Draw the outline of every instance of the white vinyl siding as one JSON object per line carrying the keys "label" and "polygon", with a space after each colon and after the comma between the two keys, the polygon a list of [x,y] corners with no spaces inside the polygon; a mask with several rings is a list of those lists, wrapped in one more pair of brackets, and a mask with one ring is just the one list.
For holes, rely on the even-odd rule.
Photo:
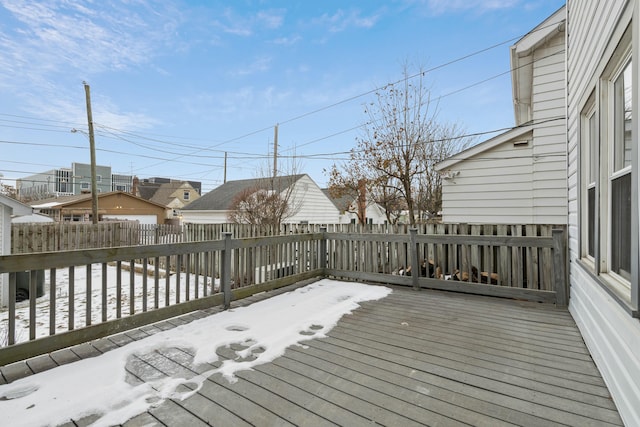
{"label": "white vinyl siding", "polygon": [[182,210],[182,220],[184,223],[207,224],[224,224],[229,222],[227,217],[229,211],[225,210],[216,211],[210,210]]}
{"label": "white vinyl siding", "polygon": [[340,213],[333,203],[322,191],[312,179],[307,175],[303,175],[295,184],[295,189],[292,194],[294,202],[298,209],[294,215],[283,222],[288,223],[300,223],[307,222],[311,224],[334,224],[338,223]]}
{"label": "white vinyl siding", "polygon": [[[580,142],[585,129],[585,119],[591,99],[595,99],[595,108],[598,114],[601,150],[609,144],[607,130],[611,117],[608,111],[607,81],[611,76],[607,75],[606,68],[612,61],[624,32],[632,21],[633,35],[634,82],[633,141],[635,148],[633,160],[632,177],[637,189],[638,173],[638,70],[637,66],[639,35],[640,0],[617,1],[567,0],[567,34],[569,42],[567,49],[568,105],[568,159],[570,304],[569,308],[598,367],[613,397],[625,425],[640,425],[640,321],[630,313],[637,302],[637,263],[632,269],[636,268],[636,276],[632,277],[630,307],[620,300],[625,298],[601,277],[596,277],[593,265],[581,260],[581,239],[585,238],[587,224],[584,215],[587,173],[579,168],[588,168],[587,150],[583,148],[587,141]],[[638,263],[638,220],[637,211],[632,229],[632,261]],[[598,167],[600,191],[608,191],[602,184],[602,171],[606,171],[606,164]],[[600,218],[600,231],[609,233],[607,218]],[[609,196],[603,192],[605,203]]]}
{"label": "white vinyl siding", "polygon": [[[530,145],[515,147],[508,141],[490,150],[484,151],[451,167],[458,174],[451,179],[443,181],[443,222],[452,223],[463,223],[526,224],[533,223],[533,211],[532,150]],[[530,139],[530,133],[514,139],[521,140]]]}
{"label": "white vinyl siding", "polygon": [[[304,175],[294,183],[295,188],[291,195],[292,204],[296,207],[296,213],[282,222],[286,223],[332,224],[338,223],[339,212],[333,203],[322,191],[308,175]],[[228,223],[228,210],[190,210],[186,209],[182,211],[182,218],[185,223],[217,224]]]}
{"label": "white vinyl siding", "polygon": [[565,40],[564,33],[559,33],[542,46],[533,51],[532,110],[534,119],[532,153],[532,193],[533,223],[567,224],[566,143],[566,121],[562,118],[566,116],[565,85]]}
{"label": "white vinyl siding", "polygon": [[[565,74],[565,45],[564,32],[555,33],[537,46],[521,50],[518,43],[512,50],[512,54],[518,54],[516,66],[532,64],[530,72],[523,68],[515,85],[525,99],[529,99],[525,93],[526,81],[531,82],[529,111],[533,120],[532,131],[523,134],[517,129],[506,133],[503,141],[497,137],[483,143],[489,148],[478,150],[458,161],[444,162],[443,173],[454,172],[455,176],[443,181],[443,222],[451,223],[526,224],[567,224],[567,204]],[[530,47],[530,41],[525,38],[520,43]],[[516,120],[523,120],[516,112]],[[528,144],[520,145],[528,140]]]}

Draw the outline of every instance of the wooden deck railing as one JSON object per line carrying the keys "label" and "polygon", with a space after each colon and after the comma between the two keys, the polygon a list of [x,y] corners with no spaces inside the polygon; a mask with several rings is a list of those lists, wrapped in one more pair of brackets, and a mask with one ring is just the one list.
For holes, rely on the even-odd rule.
{"label": "wooden deck railing", "polygon": [[[552,236],[474,236],[419,234],[416,229],[406,234],[337,233],[321,231],[276,236],[233,238],[229,232],[216,240],[194,242],[0,256],[0,274],[8,273],[8,306],[0,312],[0,365],[34,356],[155,322],[191,311],[220,305],[228,308],[231,300],[317,277],[329,277],[520,298],[566,305],[565,235],[563,230],[555,230]],[[20,275],[26,276],[30,299],[20,303],[15,302]],[[44,280],[45,295],[38,298],[38,280]]]}

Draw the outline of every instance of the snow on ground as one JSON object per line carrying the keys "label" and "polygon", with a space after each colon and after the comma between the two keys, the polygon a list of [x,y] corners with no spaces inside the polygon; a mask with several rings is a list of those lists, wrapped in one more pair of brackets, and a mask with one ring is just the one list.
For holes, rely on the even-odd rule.
{"label": "snow on ground", "polygon": [[[56,276],[56,333],[68,331],[70,302],[69,269],[59,269]],[[75,267],[74,272],[73,304],[74,308],[74,329],[80,328],[86,325],[86,267]],[[50,285],[49,271],[46,270],[44,278],[45,292],[43,296],[38,298],[36,304],[36,338],[49,336],[50,299],[48,290]],[[102,265],[93,265],[91,272],[91,309],[92,325],[102,321]],[[24,301],[16,304],[16,343],[27,341],[29,336],[29,301]],[[107,320],[116,319],[116,303],[117,299],[116,278],[117,270],[115,266],[107,265]],[[123,268],[129,265],[123,262],[122,276],[121,280],[122,288],[121,317],[128,316],[130,312],[131,290],[131,273]],[[143,274],[134,271],[133,287],[134,312],[138,313],[143,310]],[[189,279],[189,299],[195,298],[195,284],[197,278],[199,289],[199,297],[203,296],[203,288],[205,281],[208,287],[207,295],[211,294],[211,278],[190,274]],[[154,308],[155,285],[153,276],[147,276],[147,310]],[[160,277],[158,295],[159,307],[164,307],[166,300],[166,277]],[[169,306],[176,303],[176,274],[171,274],[169,280]],[[5,336],[9,311],[3,309],[0,313],[0,337]],[[187,296],[186,289],[187,274],[180,273],[180,301],[184,302]],[[215,285],[216,292],[220,282],[216,278]],[[154,271],[154,266],[148,266],[149,273]],[[165,270],[160,270],[162,276]],[[135,265],[141,270],[142,266]]]}
{"label": "snow on ground", "polygon": [[[286,348],[306,340],[325,336],[337,323],[340,318],[356,309],[359,302],[382,299],[392,291],[384,287],[325,279],[308,286],[244,307],[226,311],[151,336],[95,357],[65,365],[0,386],[0,413],[11,414],[13,426],[55,425],[94,414],[103,415],[93,425],[104,426],[122,423],[169,398],[184,399],[195,393],[209,376],[220,373],[230,381],[234,381],[236,372],[269,362],[284,354]],[[125,366],[130,356],[168,347],[182,347],[194,349],[194,364],[213,363],[218,359],[216,348],[242,342],[249,347],[239,353],[239,360],[225,360],[220,367],[191,378],[163,378],[137,385],[127,384]],[[196,390],[183,393],[177,392],[179,386],[187,383],[196,386]],[[257,357],[247,362],[243,357],[252,354]]]}

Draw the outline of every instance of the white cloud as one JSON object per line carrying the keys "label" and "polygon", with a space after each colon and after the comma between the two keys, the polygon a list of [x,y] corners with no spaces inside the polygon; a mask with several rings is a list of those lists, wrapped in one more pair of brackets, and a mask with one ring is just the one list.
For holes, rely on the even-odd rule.
{"label": "white cloud", "polygon": [[253,62],[243,67],[232,72],[231,74],[235,76],[245,76],[268,71],[271,67],[272,62],[272,58],[267,56],[261,56],[256,58],[255,58]]}
{"label": "white cloud", "polygon": [[272,29],[276,29],[281,27],[284,21],[284,16],[282,11],[261,11],[256,16],[257,21],[259,22],[267,28]]}
{"label": "white cloud", "polygon": [[2,0],[2,4],[20,24],[12,35],[14,43],[1,46],[13,54],[29,58],[29,64],[44,64],[49,71],[63,71],[69,68],[80,69],[90,73],[125,68],[148,62],[173,35],[173,30],[178,24],[176,11],[170,7],[158,12],[150,4],[144,3],[142,8],[134,9],[121,4],[115,4],[111,7],[96,6],[92,8],[73,3],[53,0],[35,3],[12,0]]}
{"label": "white cloud", "polygon": [[376,14],[368,16],[362,16],[361,11],[357,10],[351,10],[347,11],[340,9],[332,14],[324,14],[318,18],[312,20],[313,24],[326,27],[329,31],[334,33],[344,31],[351,28],[373,28],[380,18],[380,16]]}
{"label": "white cloud", "polygon": [[293,35],[295,36],[287,37],[283,37],[277,38],[271,41],[272,44],[287,46],[291,46],[299,42],[299,41],[303,39],[298,35]]}
{"label": "white cloud", "polygon": [[480,13],[493,10],[509,8],[516,6],[520,0],[425,0],[432,13],[436,14],[453,13],[470,10]]}
{"label": "white cloud", "polygon": [[[181,18],[179,11],[165,2],[139,1],[134,9],[126,1],[113,3],[93,2],[82,3],[59,0],[48,0],[37,2],[28,2],[16,0],[0,0],[0,7],[4,8],[9,16],[0,36],[0,86],[16,94],[23,99],[23,107],[29,113],[50,119],[77,117],[79,103],[71,99],[68,93],[82,92],[81,79],[111,71],[122,71],[150,63],[155,56],[162,54],[172,42]],[[113,110],[104,114],[112,116],[113,122],[148,123],[149,119],[137,113],[130,117],[125,113]]]}
{"label": "white cloud", "polygon": [[245,37],[253,36],[257,31],[264,29],[273,30],[280,28],[284,22],[284,10],[273,10],[261,11],[251,15],[245,16],[240,16],[230,8],[226,8],[219,18],[213,21],[213,24],[219,28],[224,32],[230,34]]}

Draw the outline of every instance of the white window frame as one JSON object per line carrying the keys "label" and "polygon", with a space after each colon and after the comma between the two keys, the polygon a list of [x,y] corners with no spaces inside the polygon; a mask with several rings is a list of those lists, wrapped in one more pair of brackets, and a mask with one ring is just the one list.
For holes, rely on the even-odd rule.
{"label": "white window frame", "polygon": [[[607,196],[607,234],[606,239],[601,239],[607,254],[602,267],[606,278],[616,286],[623,286],[626,294],[631,291],[630,273],[630,265],[627,278],[613,270],[613,260],[612,237],[613,233],[612,220],[613,216],[612,212],[613,206],[613,182],[618,179],[627,175],[631,176],[632,170],[631,164],[624,166],[617,170],[615,165],[616,151],[616,128],[619,118],[616,113],[615,106],[616,97],[615,84],[629,66],[633,67],[630,49],[630,45],[628,51],[624,56],[622,60],[616,67],[616,71],[607,82],[607,97],[609,112],[607,126],[607,139],[611,142],[607,144],[607,161],[606,170],[602,178],[606,180]],[[631,108],[637,108],[635,105]]]}
{"label": "white window frame", "polygon": [[[595,91],[589,97],[580,116],[580,151],[581,165],[580,188],[581,201],[580,212],[581,232],[580,255],[583,261],[589,266],[591,270],[595,272],[595,256],[597,252],[598,233],[598,176],[599,172],[598,161],[598,152],[600,143],[599,132],[599,112],[596,106]],[[595,206],[592,214],[593,218],[589,216],[589,190],[595,191]],[[589,221],[593,221],[594,232],[591,237],[594,241],[590,243],[589,234]],[[593,243],[593,253],[589,252],[589,245]],[[593,171],[594,177],[590,176]]]}
{"label": "white window frame", "polygon": [[612,227],[612,182],[617,178],[631,173],[631,165],[616,171],[614,163],[615,149],[615,126],[617,118],[615,112],[615,83],[631,61],[631,49],[630,40],[625,43],[623,39],[610,61],[601,80],[601,109],[602,113],[600,118],[601,136],[599,178],[599,190],[596,197],[599,201],[597,207],[601,226],[598,238],[599,246],[599,272],[604,280],[618,292],[625,296],[630,295],[631,287],[631,281],[612,270],[612,262],[613,254],[611,241],[613,232]]}
{"label": "white window frame", "polygon": [[[638,252],[640,243],[638,209],[638,169],[640,162],[638,146],[638,61],[638,39],[638,30],[633,27],[633,20],[629,19],[626,27],[610,40],[610,44],[597,69],[590,94],[585,92],[579,115],[579,171],[578,180],[579,210],[578,214],[579,232],[579,251],[580,265],[591,273],[600,285],[632,314],[640,316],[640,286],[638,278],[640,266]],[[623,151],[630,155],[631,163],[616,169],[614,156],[616,144],[615,82],[630,63],[633,68],[630,85],[632,89],[631,142],[631,150]],[[631,200],[631,208],[629,225],[623,210],[621,218],[625,221],[620,233],[631,237],[628,250],[630,255],[629,270],[619,270],[623,275],[614,272],[613,253],[612,201],[615,196],[612,190],[612,183],[616,179],[627,175],[632,179],[628,189],[622,187]],[[589,145],[588,118],[595,112],[597,118],[596,132],[598,147],[595,160],[597,164],[597,179],[595,183],[595,201],[596,205],[594,239],[596,243],[594,257],[588,254],[588,190],[591,184],[588,179],[591,156]],[[619,259],[624,265],[629,261]],[[627,253],[624,248],[620,253]]]}

